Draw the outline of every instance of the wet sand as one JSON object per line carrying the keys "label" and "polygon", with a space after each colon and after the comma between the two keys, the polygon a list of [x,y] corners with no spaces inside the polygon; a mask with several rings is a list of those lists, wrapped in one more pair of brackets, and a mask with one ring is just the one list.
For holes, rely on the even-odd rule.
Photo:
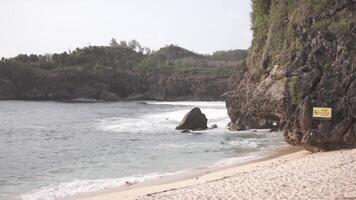
{"label": "wet sand", "polygon": [[167,190],[143,195],[135,199],[143,200],[164,199],[254,199],[322,199],[326,200],[330,199],[356,199],[356,149],[352,150],[343,150],[331,152],[324,152],[312,154],[302,151],[262,162],[258,162],[228,170],[223,175],[218,173],[202,182],[187,186],[179,187],[173,187]]}
{"label": "wet sand", "polygon": [[219,199],[346,199],[356,199],[356,149],[316,153],[312,154],[303,150],[283,155],[278,155],[242,165],[228,168],[187,179],[166,183],[158,183],[141,186],[137,186],[124,190],[107,192],[85,197],[77,198],[77,200],[107,200],[130,199],[148,200],[159,199]]}

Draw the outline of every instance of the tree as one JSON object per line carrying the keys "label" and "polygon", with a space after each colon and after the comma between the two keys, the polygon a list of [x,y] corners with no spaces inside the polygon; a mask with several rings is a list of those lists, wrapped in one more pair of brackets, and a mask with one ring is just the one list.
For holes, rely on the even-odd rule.
{"label": "tree", "polygon": [[143,52],[145,53],[143,54],[147,54],[147,55],[151,53],[151,49],[149,47],[145,47]]}
{"label": "tree", "polygon": [[123,47],[128,47],[127,43],[125,43],[127,42],[123,40],[121,41],[120,42],[120,46]]}
{"label": "tree", "polygon": [[145,53],[145,52],[147,49],[145,47],[141,46],[141,44],[136,40],[131,40],[130,42],[129,40],[128,46],[129,48],[136,51],[140,53]]}
{"label": "tree", "polygon": [[130,42],[129,40],[128,46],[130,49],[135,50],[140,47],[140,44],[135,40],[131,40]]}
{"label": "tree", "polygon": [[38,56],[33,54],[32,53],[29,57],[29,60],[32,62],[37,62],[38,60]]}
{"label": "tree", "polygon": [[119,45],[116,40],[115,38],[112,38],[110,42],[110,46],[113,47],[118,47]]}

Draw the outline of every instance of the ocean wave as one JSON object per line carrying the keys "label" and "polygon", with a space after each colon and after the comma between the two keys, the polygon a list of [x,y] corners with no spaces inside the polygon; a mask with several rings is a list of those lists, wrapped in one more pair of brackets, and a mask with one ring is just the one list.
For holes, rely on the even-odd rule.
{"label": "ocean wave", "polygon": [[225,109],[225,102],[223,101],[178,101],[180,102],[172,101],[147,101],[144,103],[155,105],[171,105],[184,106],[188,106],[205,107],[224,107]]}
{"label": "ocean wave", "polygon": [[269,135],[274,134],[277,132],[270,132],[269,133],[270,129],[247,129],[249,130],[238,131],[236,132],[243,134],[249,134],[251,133],[260,135],[271,134]]}
{"label": "ocean wave", "polygon": [[156,146],[155,147],[155,148],[160,149],[178,148],[191,149],[197,149],[201,150],[204,149],[208,148],[207,149],[211,148],[212,149],[216,147],[216,143],[197,142],[192,141],[182,144],[172,143],[166,143],[160,144]]}
{"label": "ocean wave", "polygon": [[103,119],[99,122],[98,127],[98,129],[103,131],[120,132],[125,132],[142,131],[151,132],[155,130],[151,126],[157,122],[151,122],[147,120],[143,120],[139,118],[134,119],[126,118],[118,118],[114,117],[116,118],[109,118]]}
{"label": "ocean wave", "polygon": [[133,176],[121,178],[113,179],[94,179],[78,180],[74,180],[70,182],[61,183],[57,185],[52,185],[44,187],[32,192],[21,195],[21,200],[55,200],[62,199],[78,195],[82,195],[95,192],[102,191],[102,190],[116,188],[122,186],[134,184],[142,182],[156,179],[169,176],[176,175],[183,172],[177,172],[173,173],[154,173],[143,175]]}
{"label": "ocean wave", "polygon": [[[172,122],[176,122],[178,123],[182,120],[185,115],[189,110],[185,109],[184,110],[180,110],[176,111],[159,113],[151,114],[144,115],[143,118],[150,120],[156,119],[159,120],[168,120]],[[224,120],[228,120],[227,112],[225,108],[201,108],[202,111],[206,116],[209,122]]]}
{"label": "ocean wave", "polygon": [[[98,129],[103,131],[122,132],[142,131],[149,132],[160,130],[166,131],[173,130],[178,125],[185,115],[189,110],[184,109],[175,111],[158,113],[152,114],[147,114],[133,118],[117,118],[119,117],[106,118],[99,121]],[[208,119],[208,125],[217,124],[219,129],[221,128],[226,129],[226,125],[229,121],[225,108],[202,108],[202,112],[205,114]],[[157,127],[157,129],[153,129],[152,127]]]}
{"label": "ocean wave", "polygon": [[240,164],[245,163],[249,161],[255,160],[262,157],[259,155],[249,155],[251,156],[237,157],[229,158],[221,160],[213,164],[212,167],[222,167],[231,165],[236,164]]}
{"label": "ocean wave", "polygon": [[157,146],[155,147],[159,149],[174,148],[185,148],[188,146],[179,144],[171,143],[167,143],[165,144],[160,144]]}
{"label": "ocean wave", "polygon": [[236,146],[243,148],[252,148],[254,149],[259,147],[261,145],[256,141],[241,139],[237,139],[239,140],[223,141],[220,143],[229,145]]}

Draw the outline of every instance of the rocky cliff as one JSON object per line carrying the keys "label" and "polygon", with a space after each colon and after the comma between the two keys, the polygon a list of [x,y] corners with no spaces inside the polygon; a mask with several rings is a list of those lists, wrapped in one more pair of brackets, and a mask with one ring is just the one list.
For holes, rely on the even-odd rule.
{"label": "rocky cliff", "polygon": [[[253,12],[251,16],[253,34],[253,40],[246,63],[246,70],[243,76],[233,79],[233,90],[228,93],[226,102],[231,122],[230,129],[263,128],[270,127],[275,121],[284,131],[285,140],[291,145],[303,145],[307,150],[315,151],[351,147],[356,146],[356,51],[356,31],[355,0],[298,0],[294,1],[280,0],[252,0]],[[312,107],[331,107],[333,111],[331,120],[318,120],[312,118]]]}

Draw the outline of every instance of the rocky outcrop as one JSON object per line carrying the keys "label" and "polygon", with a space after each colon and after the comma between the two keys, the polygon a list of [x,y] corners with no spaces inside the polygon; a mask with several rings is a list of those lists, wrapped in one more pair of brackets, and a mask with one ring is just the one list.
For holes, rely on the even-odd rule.
{"label": "rocky outcrop", "polygon": [[176,128],[178,130],[203,130],[207,129],[207,119],[205,115],[201,112],[200,108],[196,107],[195,107],[186,114],[181,122]]}
{"label": "rocky outcrop", "polygon": [[199,75],[191,75],[187,76],[174,74],[170,76],[162,75],[157,75],[157,77],[150,77],[151,86],[148,93],[151,99],[162,100],[223,100],[222,94],[229,90],[228,79],[214,75],[207,76]]}
{"label": "rocky outcrop", "polygon": [[[349,0],[325,1],[314,2],[309,1],[255,0],[253,4],[252,25],[254,37],[246,64],[246,71],[241,79],[235,79],[234,89],[228,93],[226,102],[231,122],[230,129],[260,128],[267,127],[275,121],[284,131],[285,140],[291,145],[302,145],[307,149],[312,151],[327,150],[356,146],[356,137],[355,133],[356,119],[355,113],[356,103],[356,60],[355,43],[356,30],[355,1]],[[312,107],[332,107],[333,113],[331,120],[319,120],[312,117]]]}

